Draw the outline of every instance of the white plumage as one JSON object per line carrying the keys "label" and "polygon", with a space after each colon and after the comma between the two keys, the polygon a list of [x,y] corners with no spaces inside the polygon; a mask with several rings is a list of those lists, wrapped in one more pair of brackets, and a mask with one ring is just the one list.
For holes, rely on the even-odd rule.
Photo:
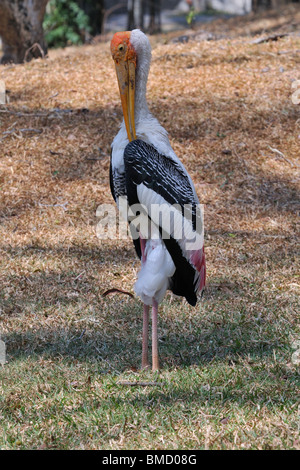
{"label": "white plumage", "polygon": [[148,305],[152,305],[154,298],[158,304],[161,302],[169,285],[169,280],[173,275],[175,271],[175,265],[161,238],[156,240],[154,239],[147,240],[145,248],[145,253],[146,261],[142,262],[140,271],[138,274],[138,278],[134,286],[136,294],[140,297],[144,304]]}
{"label": "white plumage", "polygon": [[[145,215],[139,218],[139,240],[135,241],[135,248],[141,259],[141,267],[135,285],[135,291],[144,304],[143,341],[143,368],[148,366],[147,348],[148,344],[148,306],[152,305],[153,320],[152,337],[153,369],[158,369],[157,330],[157,306],[162,300],[168,287],[176,294],[185,296],[189,303],[195,305],[198,288],[203,289],[205,282],[205,261],[203,245],[203,218],[198,209],[199,201],[192,181],[184,166],[171,147],[167,132],[149,111],[146,99],[146,88],[151,58],[151,48],[148,38],[139,29],[128,32],[116,33],[111,44],[112,55],[115,62],[119,86],[124,118],[119,131],[112,143],[111,164],[110,175],[112,192],[118,206],[120,196],[128,197],[129,207],[139,202],[146,211]],[[185,204],[190,204],[192,217],[187,217],[183,210]],[[197,217],[201,222],[201,230],[197,231],[195,224]],[[166,228],[171,219],[173,224]],[[148,227],[152,228],[149,236]],[[167,233],[168,237],[162,237]]]}

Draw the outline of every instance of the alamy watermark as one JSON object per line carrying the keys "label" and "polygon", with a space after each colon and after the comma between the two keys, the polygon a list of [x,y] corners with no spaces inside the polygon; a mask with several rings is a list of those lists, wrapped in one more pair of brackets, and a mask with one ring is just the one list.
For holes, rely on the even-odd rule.
{"label": "alamy watermark", "polygon": [[293,81],[291,86],[292,90],[294,90],[291,97],[292,103],[296,105],[299,104],[300,104],[300,80],[296,80],[294,81]]}
{"label": "alamy watermark", "polygon": [[6,89],[5,82],[2,80],[0,80],[0,105],[5,105],[6,103]]}
{"label": "alamy watermark", "polygon": [[300,365],[300,338],[293,340],[291,346],[294,351],[291,359],[293,364],[296,365]]}
{"label": "alamy watermark", "polygon": [[5,342],[0,339],[0,364],[4,365],[6,362],[6,347]]}
{"label": "alamy watermark", "polygon": [[204,213],[204,206],[199,204],[171,205],[166,203],[162,204],[149,204],[148,206],[141,204],[136,204],[129,206],[126,197],[120,197],[118,200],[118,211],[115,204],[102,204],[97,208],[96,215],[99,220],[96,226],[96,233],[98,238],[102,240],[126,239],[130,237],[136,241],[140,237],[147,239],[167,239],[174,238],[184,245],[185,250],[196,250],[203,246],[204,234],[204,227],[203,223]]}

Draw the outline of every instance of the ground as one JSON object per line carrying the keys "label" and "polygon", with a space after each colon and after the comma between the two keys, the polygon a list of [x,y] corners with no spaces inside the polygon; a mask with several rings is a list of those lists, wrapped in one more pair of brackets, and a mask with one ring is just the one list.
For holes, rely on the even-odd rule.
{"label": "ground", "polygon": [[[5,81],[11,103],[0,106],[0,264],[0,333],[7,346],[7,363],[0,367],[0,448],[11,449],[299,449],[299,421],[297,397],[299,330],[299,181],[300,109],[293,83],[300,79],[300,38],[291,22],[299,22],[299,9],[289,18],[277,15],[277,27],[261,28],[261,16],[204,26],[215,35],[228,30],[227,38],[203,41],[192,36],[187,43],[176,40],[175,35],[152,37],[153,59],[148,88],[149,107],[169,132],[171,143],[192,176],[205,212],[205,241],[207,261],[207,290],[195,309],[169,293],[160,307],[159,326],[161,372],[140,372],[142,314],[140,300],[118,293],[102,296],[109,289],[118,288],[132,293],[138,265],[131,240],[99,240],[96,235],[98,205],[112,202],[109,187],[109,149],[122,117],[114,69],[109,50],[109,42],[49,52],[49,57],[23,65],[0,66],[0,79]],[[283,29],[288,35],[264,42],[256,40]]]}

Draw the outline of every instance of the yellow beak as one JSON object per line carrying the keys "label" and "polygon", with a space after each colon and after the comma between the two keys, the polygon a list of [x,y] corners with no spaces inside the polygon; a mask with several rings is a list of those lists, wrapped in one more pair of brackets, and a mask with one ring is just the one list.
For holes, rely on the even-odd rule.
{"label": "yellow beak", "polygon": [[125,125],[129,141],[136,140],[135,119],[134,113],[135,107],[135,64],[130,61],[120,61],[119,63],[115,62],[117,76],[120,94],[123,113]]}

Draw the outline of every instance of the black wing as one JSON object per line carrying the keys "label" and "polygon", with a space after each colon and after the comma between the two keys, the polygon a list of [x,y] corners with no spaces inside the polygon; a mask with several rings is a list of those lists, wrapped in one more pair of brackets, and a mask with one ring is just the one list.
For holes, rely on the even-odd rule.
{"label": "black wing", "polygon": [[116,169],[112,169],[112,164],[110,161],[110,187],[112,195],[115,201],[121,196],[125,196],[126,194],[126,189],[125,174],[123,173],[118,173],[120,172]]}
{"label": "black wing", "polygon": [[[113,169],[112,162],[112,154],[111,152],[110,164],[109,175],[110,181],[110,185],[111,193],[116,203],[118,201],[116,200],[120,197],[126,196],[126,182],[125,173],[120,173],[117,169]],[[133,239],[133,241],[137,255],[141,260],[141,249],[139,240]]]}
{"label": "black wing", "polygon": [[[130,206],[134,204],[143,203],[138,196],[138,186],[142,184],[162,197],[168,204],[180,206],[184,211],[184,206],[189,205],[192,209],[192,220],[194,230],[197,224],[197,218],[201,216],[197,210],[198,201],[196,199],[189,178],[180,165],[170,158],[161,154],[152,146],[140,140],[135,140],[126,146],[124,153],[127,198]],[[171,256],[176,267],[176,270],[171,280],[171,290],[177,295],[184,296],[190,304],[195,305],[197,300],[197,289],[199,282],[198,268],[195,267],[189,258],[188,253],[184,252],[177,239],[171,236],[164,238],[164,242]],[[140,244],[135,242],[136,247]],[[204,247],[200,247],[202,251]],[[160,230],[162,234],[161,226]]]}

